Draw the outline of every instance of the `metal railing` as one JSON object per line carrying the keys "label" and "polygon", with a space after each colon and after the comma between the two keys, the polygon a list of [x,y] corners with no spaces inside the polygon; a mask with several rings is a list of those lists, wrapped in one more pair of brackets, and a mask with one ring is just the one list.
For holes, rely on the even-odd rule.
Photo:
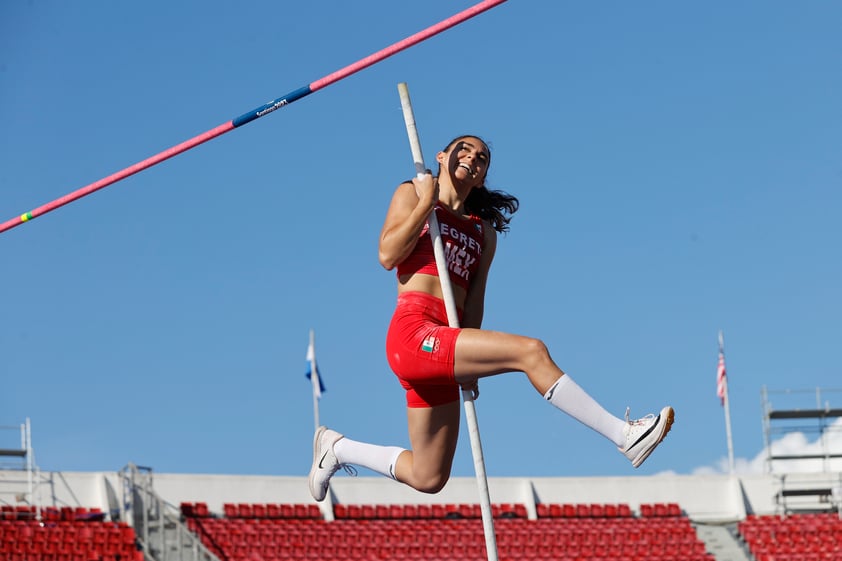
{"label": "metal railing", "polygon": [[154,491],[152,469],[130,463],[120,471],[123,492],[122,515],[133,526],[144,555],[146,561],[221,561],[183,524],[180,509],[176,506],[166,502]]}

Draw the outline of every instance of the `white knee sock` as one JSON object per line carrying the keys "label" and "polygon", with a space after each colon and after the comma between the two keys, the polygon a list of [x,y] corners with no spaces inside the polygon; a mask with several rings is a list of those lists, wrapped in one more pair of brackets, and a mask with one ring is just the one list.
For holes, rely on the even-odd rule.
{"label": "white knee sock", "polygon": [[390,478],[396,479],[394,472],[398,457],[405,449],[393,446],[382,446],[351,440],[347,438],[342,438],[335,443],[333,450],[339,463],[350,464],[367,468]]}
{"label": "white knee sock", "polygon": [[543,397],[548,401],[562,411],[601,434],[619,446],[625,444],[625,437],[623,433],[624,421],[610,414],[590,396],[567,375],[563,375],[547,392]]}

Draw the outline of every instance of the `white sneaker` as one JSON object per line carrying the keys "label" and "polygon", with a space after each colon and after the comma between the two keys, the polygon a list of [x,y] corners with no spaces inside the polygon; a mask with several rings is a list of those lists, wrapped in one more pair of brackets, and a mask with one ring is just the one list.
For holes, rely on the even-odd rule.
{"label": "white sneaker", "polygon": [[639,467],[649,456],[670,430],[674,420],[674,411],[672,407],[666,405],[657,416],[650,414],[640,419],[634,420],[629,420],[629,410],[626,411],[626,424],[623,430],[626,438],[626,445],[618,448],[632,463],[635,468]]}
{"label": "white sneaker", "polygon": [[341,466],[333,451],[334,444],[344,436],[335,431],[328,429],[324,426],[320,426],[314,436],[313,448],[314,452],[313,463],[309,475],[309,486],[311,494],[316,501],[322,501],[326,496],[330,479]]}

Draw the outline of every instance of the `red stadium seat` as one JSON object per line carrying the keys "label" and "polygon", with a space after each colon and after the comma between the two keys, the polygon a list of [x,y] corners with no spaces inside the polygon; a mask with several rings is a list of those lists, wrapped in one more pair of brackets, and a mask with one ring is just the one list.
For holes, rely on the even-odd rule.
{"label": "red stadium seat", "polygon": [[281,517],[281,509],[279,504],[273,503],[268,503],[266,506],[266,517],[269,518],[276,519]]}
{"label": "red stadium seat", "polygon": [[19,505],[15,507],[15,515],[17,520],[36,520],[36,510],[34,506],[29,506]]}
{"label": "red stadium seat", "polygon": [[193,503],[187,502],[180,502],[180,510],[182,514],[186,517],[190,517],[194,516],[194,508]]}
{"label": "red stadium seat", "polygon": [[[506,518],[510,519],[515,518],[526,518],[527,514],[525,505],[517,503],[501,503],[499,504],[492,504],[492,515],[496,518]],[[476,509],[470,517],[481,518],[481,510],[480,505],[472,505],[472,507],[476,507]]]}

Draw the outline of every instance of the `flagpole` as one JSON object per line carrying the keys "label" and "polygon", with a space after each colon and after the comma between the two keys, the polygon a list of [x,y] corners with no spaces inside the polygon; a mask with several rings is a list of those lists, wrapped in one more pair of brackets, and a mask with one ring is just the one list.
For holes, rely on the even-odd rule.
{"label": "flagpole", "polygon": [[[735,467],[733,446],[731,426],[730,411],[727,374],[723,376],[723,392],[722,396],[725,419],[729,469],[729,474],[733,475],[735,471]],[[724,338],[723,333],[720,329],[719,334],[719,339],[720,359],[722,363],[720,367],[724,369]]]}
{"label": "flagpole", "polygon": [[727,381],[726,382],[724,400],[725,417],[726,427],[726,434],[728,450],[729,466],[729,474],[733,475],[735,471],[735,465],[733,445],[731,428],[730,413],[728,394]]}
{"label": "flagpole", "polygon": [[311,352],[309,354],[310,365],[313,401],[315,431],[320,427],[319,411],[319,397],[320,392],[319,383],[319,376],[316,363],[315,355],[314,330],[311,328],[310,333],[309,348]]}

